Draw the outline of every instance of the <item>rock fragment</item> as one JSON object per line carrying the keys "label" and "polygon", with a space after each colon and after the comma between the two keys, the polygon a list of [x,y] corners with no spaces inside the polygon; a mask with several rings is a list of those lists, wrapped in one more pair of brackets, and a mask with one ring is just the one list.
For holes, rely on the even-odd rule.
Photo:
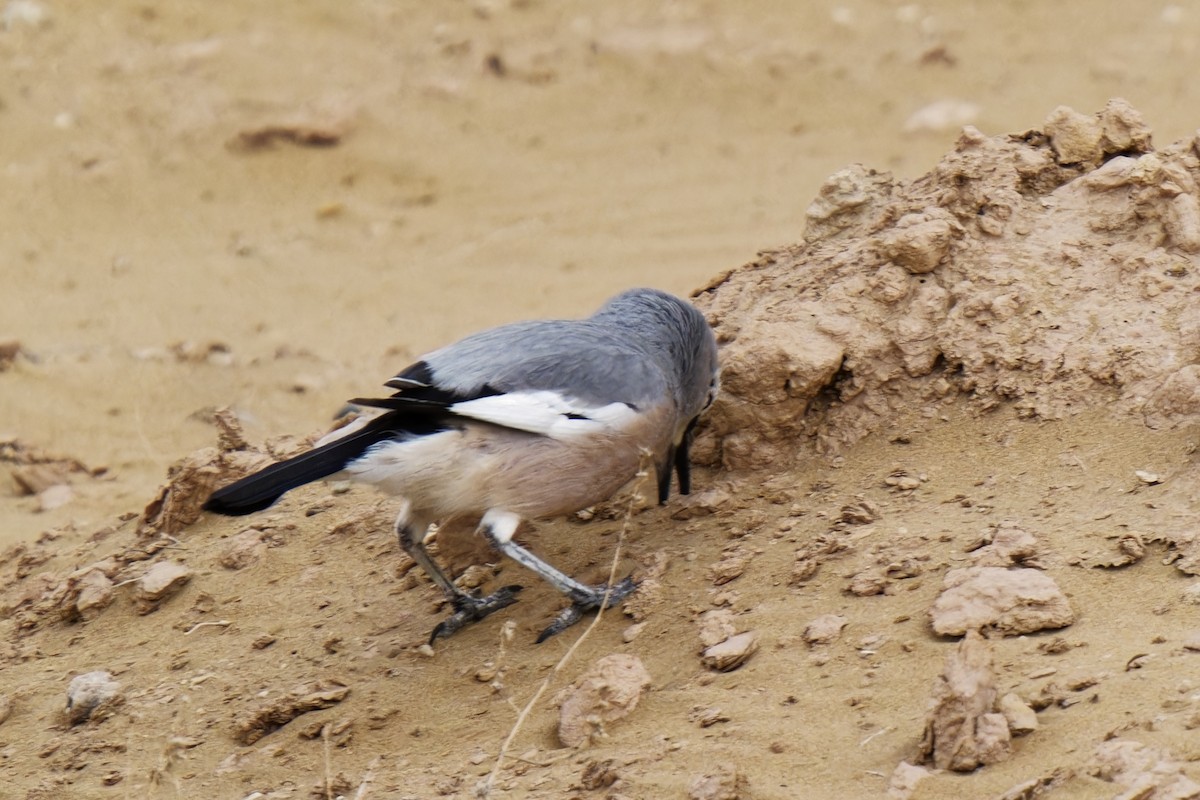
{"label": "rock fragment", "polygon": [[872,523],[878,520],[880,516],[880,512],[877,506],[869,500],[859,499],[855,502],[843,506],[839,514],[838,522],[847,525],[864,525]]}
{"label": "rock fragment", "polygon": [[1038,727],[1036,712],[1015,693],[1010,692],[1001,697],[998,704],[998,710],[1004,715],[1011,733],[1015,736],[1024,735],[1036,731]]}
{"label": "rock fragment", "polygon": [[929,611],[933,629],[941,635],[961,635],[971,629],[996,631],[1009,636],[1063,627],[1074,623],[1075,616],[1066,597],[1050,577],[1038,570],[1030,568],[1008,569],[997,567],[972,567],[950,570],[945,574],[943,590]]}
{"label": "rock fragment", "polygon": [[564,691],[561,699],[558,732],[559,739],[566,747],[578,747],[606,734],[606,725],[625,717],[634,710],[651,684],[651,677],[639,658],[626,654],[613,654],[600,659],[570,687]]}
{"label": "rock fragment", "polygon": [[1163,560],[1164,564],[1172,564],[1180,571],[1187,575],[1200,575],[1200,531],[1190,530],[1184,532],[1154,535],[1143,537],[1147,542],[1158,543],[1167,543],[1168,551]]}
{"label": "rock fragment", "polygon": [[1023,565],[1034,566],[1039,553],[1039,546],[1035,536],[1012,521],[1006,520],[987,532],[984,538],[985,544],[972,552],[972,565],[979,566],[1007,567],[1014,565]]}
{"label": "rock fragment", "polygon": [[1116,544],[1115,552],[1110,551],[1099,556],[1088,557],[1080,560],[1089,567],[1104,568],[1117,568],[1124,567],[1139,561],[1145,556],[1146,549],[1144,539],[1138,532],[1123,532],[1109,539],[1115,538]]}
{"label": "rock fragment", "polygon": [[1105,154],[1126,153],[1149,153],[1152,149],[1152,132],[1140,113],[1121,97],[1108,100],[1103,110],[1096,115],[1102,132],[1101,144]]}
{"label": "rock fragment", "polygon": [[115,595],[114,584],[103,568],[93,568],[84,573],[78,580],[77,589],[74,605],[75,611],[82,620],[90,620],[95,618],[112,603]]}
{"label": "rock fragment", "polygon": [[136,581],[133,598],[138,613],[143,615],[151,613],[166,599],[177,591],[190,580],[192,573],[188,567],[180,563],[171,561],[159,561],[154,564]]}
{"label": "rock fragment", "polygon": [[94,619],[116,598],[113,577],[121,567],[116,558],[110,557],[75,570],[64,578],[47,573],[37,576],[42,579],[42,585],[33,587],[17,605],[28,603],[31,611],[40,616],[54,608],[60,618],[68,622]]}
{"label": "rock fragment", "polygon": [[173,535],[198,520],[204,504],[218,484],[230,482],[267,465],[273,459],[268,454],[247,447],[245,438],[235,414],[227,407],[214,412],[213,420],[218,430],[218,447],[201,448],[169,467],[167,480],[143,511],[138,521],[138,535],[146,537],[164,534]]}
{"label": "rock fragment", "polygon": [[873,566],[853,575],[847,587],[848,592],[856,596],[863,597],[881,595],[886,593],[890,583],[882,568]]}
{"label": "rock fragment", "polygon": [[827,614],[816,618],[807,625],[803,632],[803,638],[811,646],[829,644],[840,638],[843,628],[848,624],[848,619],[844,616],[833,614]]}
{"label": "rock fragment", "polygon": [[219,464],[219,452],[214,448],[204,448],[189,455],[169,468],[167,483],[160,488],[155,498],[146,506],[138,523],[140,534],[148,536],[160,533],[175,534],[198,519],[203,505],[221,480],[224,471]]}
{"label": "rock fragment", "polygon": [[729,554],[710,567],[710,574],[713,585],[720,586],[728,583],[743,575],[749,559],[746,555]]}
{"label": "rock fragment", "polygon": [[67,465],[60,463],[34,463],[12,467],[11,475],[19,495],[37,495],[54,486],[66,483],[68,470]]}
{"label": "rock fragment", "polygon": [[736,634],[721,642],[706,648],[701,655],[701,662],[705,667],[721,672],[731,671],[743,665],[758,649],[758,634],[752,630]]}
{"label": "rock fragment", "polygon": [[712,772],[693,779],[689,785],[688,794],[689,800],[749,800],[749,780],[733,763],[724,762],[716,764]]}
{"label": "rock fragment", "polygon": [[[723,351],[722,372],[722,387],[739,396],[756,398],[756,410],[740,409],[733,416],[749,422],[766,408],[774,421],[785,426],[791,413],[792,400],[812,396],[835,377],[844,360],[845,350],[832,337],[809,320],[787,321],[757,318],[744,321],[737,338],[747,343],[745,347]],[[768,466],[772,463],[771,455],[765,455],[751,431],[738,431],[739,421],[731,420],[732,425],[729,437],[722,444],[722,456],[731,467],[753,469]]]}
{"label": "rock fragment", "polygon": [[1146,470],[1134,470],[1134,475],[1138,480],[1147,485],[1157,485],[1162,483],[1163,479],[1159,474]]}
{"label": "rock fragment", "polygon": [[699,636],[701,644],[700,659],[705,667],[718,671],[730,671],[742,665],[758,648],[758,635],[753,632],[738,632],[735,613],[726,608],[709,610],[699,617]]}
{"label": "rock fragment", "polygon": [[884,484],[893,491],[898,493],[903,492],[912,492],[919,488],[922,482],[920,478],[909,474],[902,470],[898,470],[884,479]]}
{"label": "rock fragment", "polygon": [[1142,800],[1186,800],[1200,797],[1200,785],[1187,776],[1181,763],[1168,752],[1136,741],[1118,738],[1103,742],[1097,748],[1087,767],[1090,775],[1119,786],[1122,790],[1118,797]]}
{"label": "rock fragment", "polygon": [[1042,798],[1049,798],[1052,790],[1075,777],[1074,771],[1066,768],[1057,768],[1048,774],[1025,781],[1011,788],[995,799],[998,800],[1038,800]]}
{"label": "rock fragment", "polygon": [[613,786],[620,778],[620,773],[612,759],[606,759],[602,761],[596,760],[589,761],[585,767],[580,779],[581,786],[586,790],[593,791]]}
{"label": "rock fragment", "polygon": [[696,723],[700,728],[707,728],[719,723],[728,722],[730,718],[720,708],[714,707],[695,707],[689,714],[689,720]]}
{"label": "rock fragment", "polygon": [[90,719],[102,720],[111,710],[123,700],[122,686],[108,671],[94,671],[74,677],[68,686],[65,712],[67,720],[72,727]]}
{"label": "rock fragment", "polygon": [[330,707],[342,701],[350,693],[350,688],[340,680],[331,678],[314,681],[297,686],[287,694],[263,705],[248,714],[241,716],[235,723],[233,735],[240,744],[249,745],[254,743],[305,713]]}
{"label": "rock fragment", "polygon": [[992,646],[978,631],[972,629],[947,657],[943,671],[935,685],[918,758],[919,763],[930,763],[936,768],[964,772],[1004,760],[1010,755],[1010,731],[1004,715],[996,711],[996,689],[993,668]]}
{"label": "rock fragment", "polygon": [[699,618],[698,622],[699,628],[698,632],[702,649],[706,648],[724,641],[737,632],[734,612],[728,609],[714,609],[703,613]]}
{"label": "rock fragment", "polygon": [[55,484],[37,493],[37,511],[42,512],[47,512],[61,507],[71,502],[75,496],[73,488],[67,484]]}
{"label": "rock fragment", "polygon": [[916,789],[919,782],[931,774],[928,769],[911,764],[906,761],[901,761],[897,766],[890,777],[885,800],[908,800]]}
{"label": "rock fragment", "polygon": [[1095,117],[1083,114],[1065,106],[1058,106],[1045,120],[1043,129],[1049,139],[1059,164],[1084,164],[1093,166],[1099,163],[1103,155],[1101,126]]}
{"label": "rock fragment", "polygon": [[888,195],[892,182],[891,176],[871,170],[859,164],[853,164],[829,176],[818,190],[818,194],[806,211],[805,240],[812,241],[827,238],[851,226],[862,219],[878,203]]}
{"label": "rock fragment", "polygon": [[957,225],[948,211],[938,208],[919,213],[910,213],[900,218],[894,227],[881,239],[884,252],[898,265],[913,274],[923,274],[931,272],[948,256],[950,247]]}
{"label": "rock fragment", "polygon": [[675,504],[676,508],[672,513],[672,519],[682,520],[714,514],[732,501],[732,494],[727,488],[720,486],[714,486],[703,491],[685,496]]}

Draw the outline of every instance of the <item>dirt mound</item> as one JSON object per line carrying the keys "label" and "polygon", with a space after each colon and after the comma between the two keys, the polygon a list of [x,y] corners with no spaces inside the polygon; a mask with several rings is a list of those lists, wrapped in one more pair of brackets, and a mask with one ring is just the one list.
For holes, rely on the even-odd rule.
{"label": "dirt mound", "polygon": [[988,138],[969,126],[934,171],[910,183],[855,165],[830,177],[809,209],[805,242],[761,255],[760,259],[715,281],[699,295],[723,342],[723,398],[710,420],[712,458],[732,468],[785,467],[806,451],[796,445],[807,438],[822,452],[836,454],[898,412],[964,393],[984,410],[1006,401],[1026,416],[1052,418],[1100,404],[1143,416],[1148,426],[1167,426],[1200,413],[1200,264],[1199,161],[1195,139],[1155,151],[1145,122],[1126,102],[1114,99],[1094,117],[1059,107],[1039,130]]}

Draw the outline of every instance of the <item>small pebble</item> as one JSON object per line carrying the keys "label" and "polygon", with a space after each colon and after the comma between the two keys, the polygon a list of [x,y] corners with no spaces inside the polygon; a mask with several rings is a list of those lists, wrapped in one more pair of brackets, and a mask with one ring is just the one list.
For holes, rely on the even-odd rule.
{"label": "small pebble", "polygon": [[154,611],[161,602],[173,594],[191,579],[192,571],[182,563],[171,561],[160,561],[151,566],[138,580],[135,586],[134,597],[138,613],[144,615]]}
{"label": "small pebble", "polygon": [[1024,735],[1037,730],[1038,724],[1036,712],[1017,695],[1010,692],[1001,697],[998,703],[998,710],[1005,716],[1010,732],[1014,735]]}
{"label": "small pebble", "polygon": [[622,638],[623,642],[628,643],[632,642],[645,628],[645,623],[636,623],[629,626],[622,632]]}
{"label": "small pebble", "polygon": [[77,676],[70,682],[67,690],[66,713],[68,722],[72,725],[76,725],[87,720],[97,708],[103,704],[112,704],[118,701],[121,695],[121,684],[115,681],[108,671],[95,671]]}
{"label": "small pebble", "polygon": [[71,486],[66,484],[55,484],[38,493],[38,512],[45,512],[62,507],[74,499],[75,493]]}
{"label": "small pebble", "polygon": [[807,625],[803,632],[804,640],[811,646],[823,644],[829,644],[837,640],[841,635],[843,629],[849,621],[846,617],[834,614],[827,614],[816,618]]}
{"label": "small pebble", "polygon": [[758,635],[754,630],[736,634],[721,642],[705,649],[701,656],[701,660],[705,667],[721,672],[731,671],[743,665],[758,649]]}

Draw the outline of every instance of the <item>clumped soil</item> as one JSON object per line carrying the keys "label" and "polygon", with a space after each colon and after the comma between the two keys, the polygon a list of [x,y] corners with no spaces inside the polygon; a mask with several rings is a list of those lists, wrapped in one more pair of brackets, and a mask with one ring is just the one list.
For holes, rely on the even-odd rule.
{"label": "clumped soil", "polygon": [[[0,53],[21,91],[0,98],[12,132],[10,218],[29,217],[10,239],[12,314],[0,322],[0,466],[12,486],[0,499],[0,765],[14,798],[599,797],[1174,798],[1200,796],[1194,730],[1200,726],[1200,530],[1196,529],[1200,390],[1200,157],[1194,137],[1163,144],[1129,102],[1098,96],[1080,113],[1046,100],[1009,134],[895,132],[976,56],[967,20],[886,6],[888,26],[840,8],[789,39],[777,37],[787,13],[764,4],[755,20],[711,17],[698,7],[561,16],[535,3],[477,3],[440,15],[373,5],[354,18],[313,10],[249,21],[219,3],[189,16],[175,6],[11,4],[5,14]],[[436,546],[471,585],[526,584],[519,603],[429,648],[428,633],[446,612],[439,594],[394,544],[391,501],[359,488],[321,484],[295,491],[267,512],[235,521],[199,513],[210,487],[303,447],[321,432],[316,420],[423,350],[483,325],[520,317],[585,311],[606,293],[634,282],[692,288],[722,341],[726,389],[697,441],[696,493],[656,508],[625,493],[583,517],[531,525],[523,541],[570,573],[592,582],[632,571],[643,586],[572,649],[586,625],[535,646],[562,598],[448,529]],[[829,163],[800,191],[778,171],[709,197],[684,180],[744,175],[754,151],[832,153],[833,125],[882,132],[881,170]],[[1142,51],[1082,20],[1076,30],[1108,45],[1086,76],[1186,62],[1190,22],[1167,11],[1138,30]],[[912,122],[944,131],[991,114],[949,103]],[[887,72],[927,89],[923,100],[871,88]],[[532,112],[546,124],[526,137],[485,138],[480,126],[514,131]],[[73,84],[34,79],[56,59],[83,69]],[[627,154],[623,171],[587,160],[589,150]],[[540,283],[522,270],[535,253],[553,253]],[[588,188],[559,202],[551,188],[573,180]],[[996,11],[1000,30],[1039,27]],[[832,111],[796,119],[800,99]],[[708,86],[707,104],[671,87]],[[736,270],[742,253],[785,240]],[[644,176],[636,186],[608,182],[616,173]]]}

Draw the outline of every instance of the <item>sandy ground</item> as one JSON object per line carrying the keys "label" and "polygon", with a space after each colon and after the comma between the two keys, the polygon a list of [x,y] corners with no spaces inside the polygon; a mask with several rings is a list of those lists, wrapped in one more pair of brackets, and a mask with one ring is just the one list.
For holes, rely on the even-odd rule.
{"label": "sandy ground", "polygon": [[[20,441],[25,455],[73,458],[69,495],[31,497],[13,480],[0,487],[0,538],[7,603],[43,574],[55,576],[129,548],[132,523],[176,460],[214,442],[213,408],[235,407],[253,440],[319,431],[345,398],[370,392],[413,355],[486,325],[524,317],[585,314],[615,290],[642,283],[685,293],[768,248],[801,240],[805,211],[826,176],[854,161],[911,179],[931,169],[968,121],[989,134],[1036,128],[1059,103],[1089,112],[1122,95],[1143,113],[1164,145],[1195,130],[1200,10],[1178,3],[1131,14],[1127,4],[771,4],[297,3],[270,14],[240,4],[8,2],[0,15],[0,131],[4,145],[2,339],[18,341],[21,353],[0,374],[0,443]],[[1067,563],[1132,530],[1151,538],[1160,513],[1182,526],[1197,510],[1173,475],[1193,475],[1193,426],[1150,433],[1138,420],[1095,412],[1055,422],[1021,420],[1004,406],[988,416],[953,402],[938,416],[899,412],[878,432],[836,454],[765,473],[701,472],[697,485],[727,490],[730,504],[685,521],[675,506],[634,517],[626,566],[663,566],[663,594],[631,643],[621,641],[629,619],[607,618],[551,686],[551,695],[611,651],[638,654],[653,679],[640,707],[589,750],[560,752],[549,702],[538,702],[495,789],[516,796],[680,797],[718,762],[733,764],[754,797],[881,797],[898,762],[914,758],[932,685],[951,644],[929,632],[925,613],[941,586],[936,576],[1000,521],[1016,519],[1063,559],[1054,572],[1081,615],[1062,635],[1007,638],[996,645],[1007,691],[1053,698],[1010,759],[965,777],[945,773],[922,781],[914,797],[998,796],[1021,782],[1045,778],[1049,797],[1110,797],[1122,790],[1086,766],[1104,737],[1130,735],[1185,762],[1195,757],[1189,580],[1161,562],[1165,545],[1148,543],[1150,557],[1115,573]],[[355,491],[311,518],[330,491],[315,486],[266,515],[269,547],[241,570],[220,561],[241,525],[205,518],[177,536],[193,580],[149,617],[122,599],[92,621],[6,620],[1,689],[13,706],[0,727],[0,761],[14,797],[324,797],[338,794],[392,797],[471,796],[523,706],[570,642],[530,643],[558,603],[532,585],[508,616],[518,629],[499,655],[501,618],[462,632],[430,658],[417,648],[438,616],[429,586],[405,577],[375,497]],[[314,679],[341,681],[349,696],[248,745],[235,739],[238,722],[260,704]],[[712,607],[730,608],[760,635],[760,650],[739,671],[714,674],[697,660],[697,616]],[[543,525],[530,542],[572,570],[602,576],[620,520]],[[60,714],[72,676],[106,668],[125,686],[126,701],[108,717],[69,728]],[[921,569],[889,594],[862,598],[845,591],[882,543],[913,538]],[[797,583],[796,554],[845,526],[845,507],[867,500],[875,510],[853,549]],[[848,618],[840,640],[809,647],[803,627],[827,612]],[[897,491],[896,470],[927,477],[920,488]],[[744,568],[729,584],[713,585],[731,557]],[[1134,470],[1169,478],[1150,486]]]}

